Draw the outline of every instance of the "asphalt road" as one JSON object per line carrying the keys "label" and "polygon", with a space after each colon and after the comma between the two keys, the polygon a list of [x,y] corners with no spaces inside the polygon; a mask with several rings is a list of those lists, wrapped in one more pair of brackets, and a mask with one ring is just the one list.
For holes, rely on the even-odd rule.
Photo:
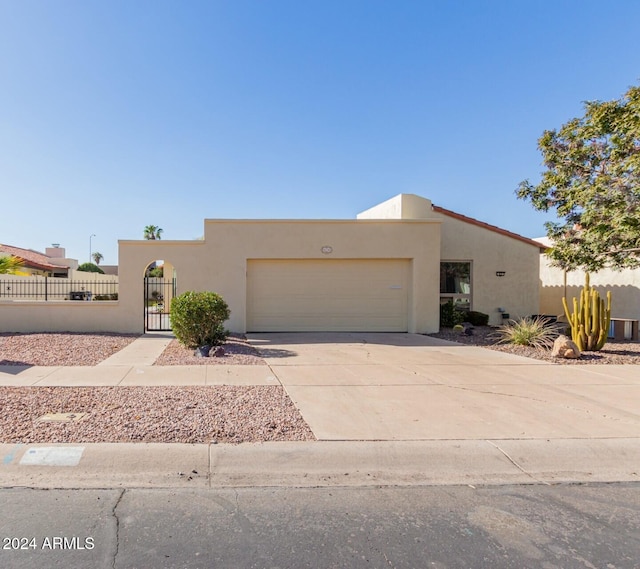
{"label": "asphalt road", "polygon": [[395,488],[291,488],[171,490],[167,489],[41,490],[22,488],[0,488],[0,568],[67,569],[259,568],[458,568],[631,569],[640,567],[640,483],[619,483],[586,485],[450,486]]}

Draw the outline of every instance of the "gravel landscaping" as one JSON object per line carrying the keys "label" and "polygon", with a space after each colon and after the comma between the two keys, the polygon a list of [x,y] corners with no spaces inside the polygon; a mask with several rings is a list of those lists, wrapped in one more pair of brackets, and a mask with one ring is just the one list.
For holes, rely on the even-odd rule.
{"label": "gravel landscaping", "polygon": [[532,358],[562,365],[596,365],[619,364],[631,364],[640,365],[640,342],[608,340],[603,349],[596,352],[584,352],[579,359],[573,359],[555,358],[551,356],[551,350],[539,349],[530,347],[507,344],[496,344],[495,338],[490,337],[496,332],[495,328],[487,326],[474,327],[472,335],[466,336],[450,329],[443,329],[440,333],[428,335],[433,337],[456,342]]}
{"label": "gravel landscaping", "polygon": [[0,333],[0,365],[64,366],[94,366],[128,345],[140,336],[135,334],[94,333],[89,334],[79,333]]}
{"label": "gravel landscaping", "polygon": [[[0,387],[0,443],[70,443],[115,442],[235,443],[265,441],[293,441],[314,440],[313,434],[283,388],[279,386],[144,387],[143,387]],[[68,421],[39,421],[45,414],[85,414],[81,419]]]}
{"label": "gravel landscaping", "polygon": [[[0,443],[61,443],[124,442],[228,443],[315,440],[313,434],[282,386],[222,386],[201,387],[164,386],[152,387],[0,387]],[[0,365],[69,366],[89,366],[96,365],[134,340],[137,336],[114,334],[0,334]],[[256,350],[242,336],[232,336],[224,346],[225,354],[220,357],[198,358],[174,340],[170,344],[154,365],[214,365],[219,364],[266,365]],[[82,419],[67,421],[41,421],[42,417],[49,414],[72,414]]]}
{"label": "gravel landscaping", "polygon": [[228,365],[266,365],[265,361],[260,357],[258,352],[255,347],[251,346],[244,337],[236,335],[231,335],[227,340],[223,346],[225,353],[221,356],[204,358],[194,356],[194,350],[186,348],[180,344],[177,340],[173,340],[167,347],[162,354],[156,361],[154,365],[162,366],[179,365],[217,365],[221,364]]}

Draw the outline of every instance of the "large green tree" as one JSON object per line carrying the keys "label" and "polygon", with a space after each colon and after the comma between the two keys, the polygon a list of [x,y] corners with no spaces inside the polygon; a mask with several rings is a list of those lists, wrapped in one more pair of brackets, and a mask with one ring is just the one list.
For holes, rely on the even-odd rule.
{"label": "large green tree", "polygon": [[580,268],[589,271],[596,271],[607,266],[618,269],[640,267],[640,87],[631,87],[620,99],[606,102],[592,101],[584,103],[584,117],[571,119],[558,130],[546,130],[537,143],[543,156],[545,169],[540,183],[533,185],[526,180],[520,183],[516,193],[519,198],[529,200],[534,208],[540,211],[555,211],[561,222],[546,222],[547,235],[554,245],[548,253],[555,265],[571,270]]}
{"label": "large green tree", "polygon": [[14,256],[0,256],[0,274],[15,274],[23,264],[22,260]]}

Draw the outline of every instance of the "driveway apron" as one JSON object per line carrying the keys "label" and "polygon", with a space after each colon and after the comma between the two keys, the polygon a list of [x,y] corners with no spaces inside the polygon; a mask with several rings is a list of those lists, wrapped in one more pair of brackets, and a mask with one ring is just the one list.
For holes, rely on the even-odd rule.
{"label": "driveway apron", "polygon": [[329,440],[564,439],[637,437],[640,430],[640,369],[636,366],[560,365],[481,348],[466,346],[416,334],[360,333],[270,333],[249,335],[249,342],[259,350],[274,374],[283,385],[318,439]]}

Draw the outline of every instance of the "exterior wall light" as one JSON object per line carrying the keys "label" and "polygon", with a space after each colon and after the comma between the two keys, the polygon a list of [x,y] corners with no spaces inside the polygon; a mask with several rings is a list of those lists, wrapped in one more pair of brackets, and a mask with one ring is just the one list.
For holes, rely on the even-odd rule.
{"label": "exterior wall light", "polygon": [[495,273],[497,277],[501,277],[505,276],[506,272],[504,271],[496,271],[496,273]]}

